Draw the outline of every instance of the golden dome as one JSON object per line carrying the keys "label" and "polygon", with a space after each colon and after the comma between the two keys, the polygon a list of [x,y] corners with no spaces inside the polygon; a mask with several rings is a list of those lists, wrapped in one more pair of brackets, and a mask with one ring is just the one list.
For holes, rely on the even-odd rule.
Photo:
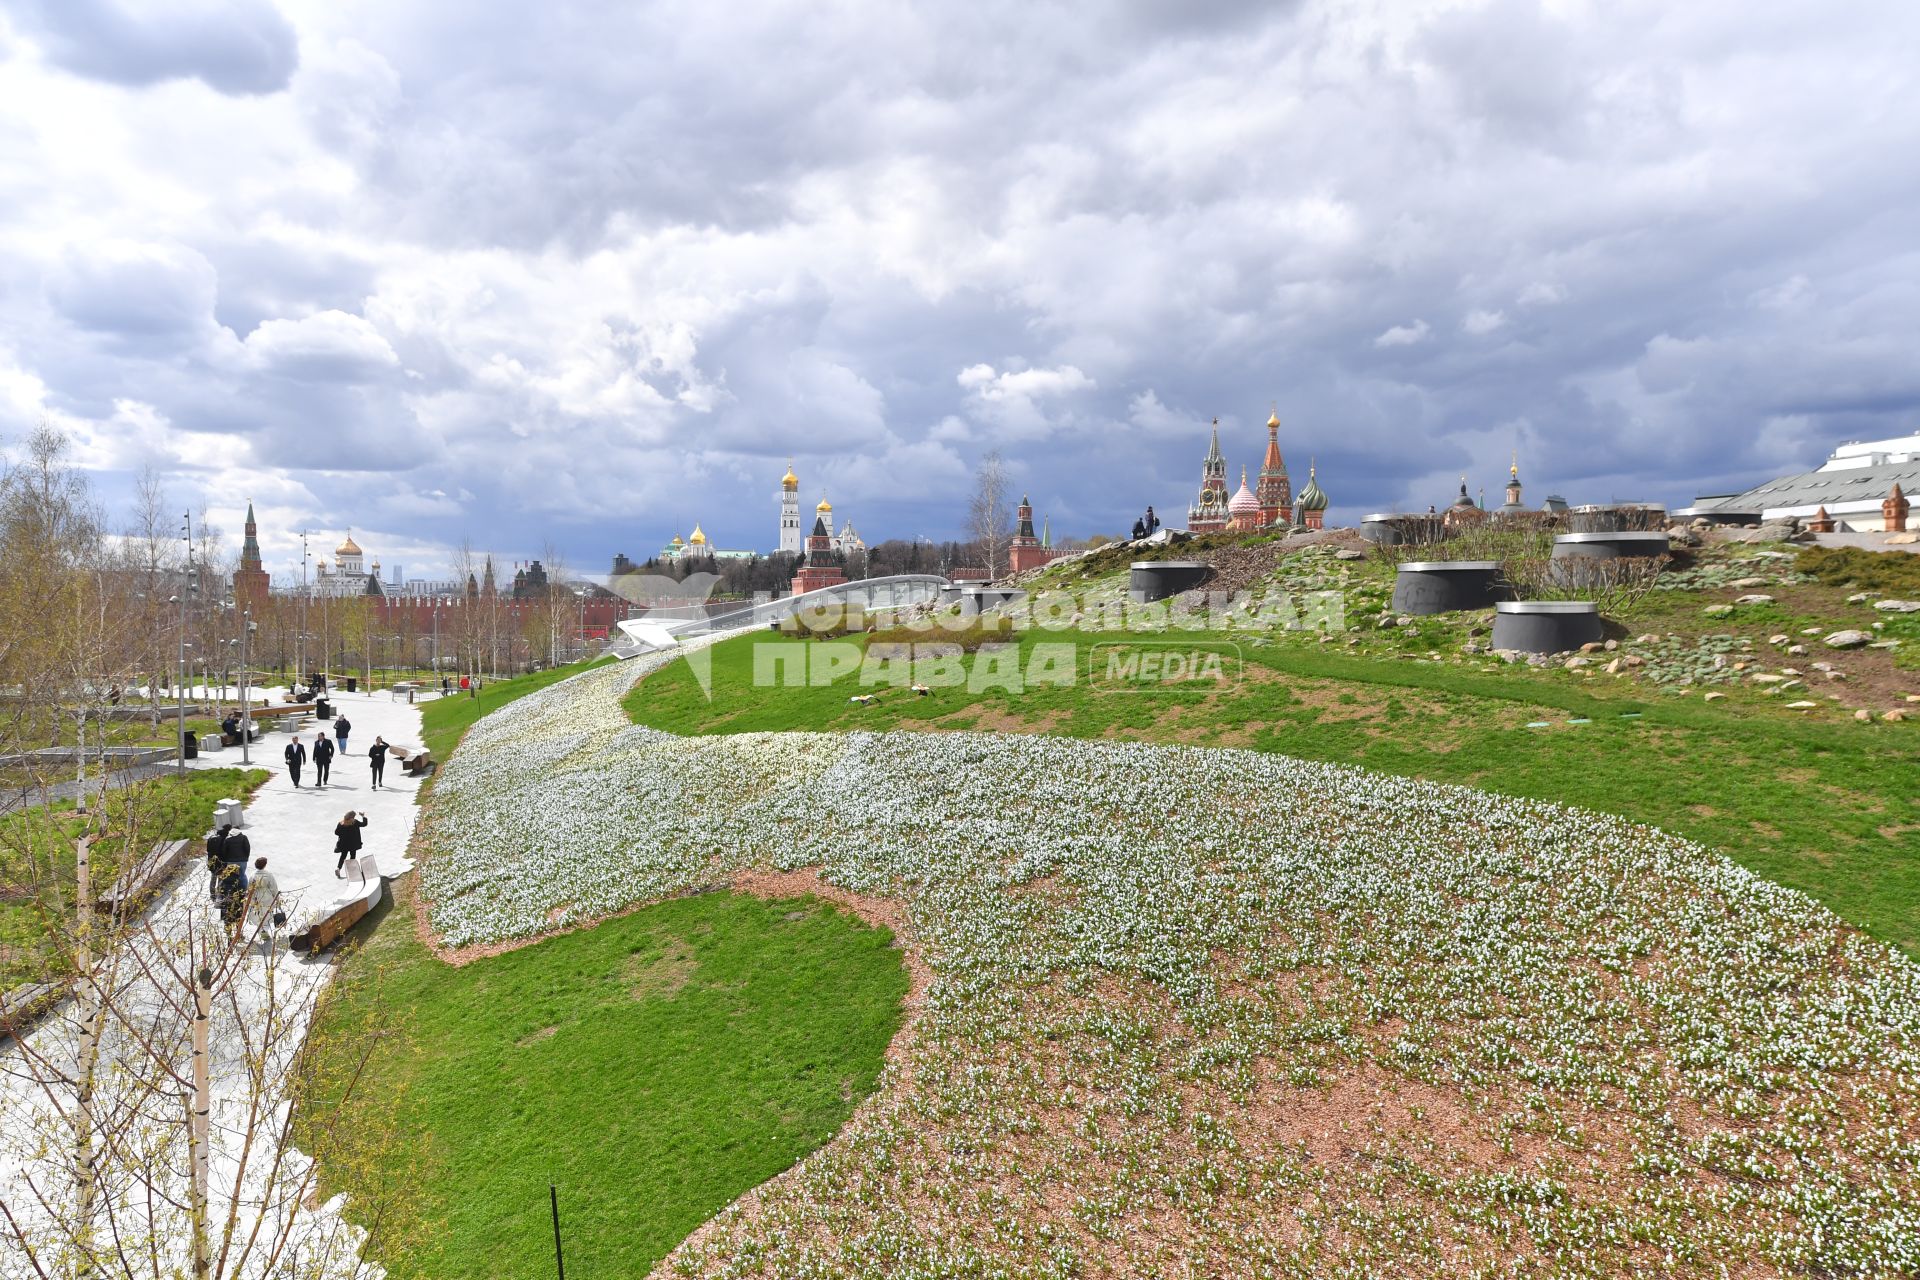
{"label": "golden dome", "polygon": [[1270,428],[1276,428],[1281,425],[1277,415],[1277,406],[1266,423]]}
{"label": "golden dome", "polygon": [[336,549],[336,557],[362,554],[362,549],[352,538],[350,532],[345,540]]}
{"label": "golden dome", "polygon": [[675,546],[685,546],[685,541],[677,533],[673,538],[670,545]]}
{"label": "golden dome", "polygon": [[832,512],[831,502],[823,498],[816,506],[816,512],[823,515]]}
{"label": "golden dome", "polygon": [[784,490],[789,491],[797,490],[799,483],[798,479],[793,470],[791,462],[789,462],[788,470],[782,479],[782,486]]}
{"label": "golden dome", "polygon": [[693,545],[704,545],[707,541],[707,537],[697,522],[696,526],[690,537],[689,542]]}

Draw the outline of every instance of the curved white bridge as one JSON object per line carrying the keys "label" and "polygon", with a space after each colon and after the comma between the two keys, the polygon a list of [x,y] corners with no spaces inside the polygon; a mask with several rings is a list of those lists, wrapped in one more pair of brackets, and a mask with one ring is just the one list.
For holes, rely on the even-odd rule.
{"label": "curved white bridge", "polygon": [[799,611],[857,604],[869,609],[902,607],[931,602],[949,582],[942,576],[927,574],[905,574],[880,577],[845,583],[780,598],[760,601],[712,615],[673,617],[669,609],[653,609],[644,617],[625,620],[617,624],[620,636],[609,649],[616,657],[627,658],[677,645],[684,637],[760,627],[789,618]]}

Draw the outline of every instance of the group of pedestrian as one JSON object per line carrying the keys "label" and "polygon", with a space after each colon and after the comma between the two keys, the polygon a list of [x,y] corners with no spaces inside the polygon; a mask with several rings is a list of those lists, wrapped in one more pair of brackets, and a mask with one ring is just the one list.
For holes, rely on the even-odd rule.
{"label": "group of pedestrian", "polygon": [[1144,516],[1136,520],[1132,526],[1131,537],[1136,541],[1150,536],[1160,528],[1161,524],[1151,505],[1146,508]]}
{"label": "group of pedestrian", "polygon": [[[346,716],[336,716],[332,739],[323,731],[317,734],[310,754],[298,733],[294,734],[282,754],[293,786],[299,789],[305,765],[311,760],[315,771],[315,786],[323,789],[328,786],[332,764],[337,755],[349,754],[348,745],[352,727]],[[368,752],[373,789],[379,789],[383,781],[385,763],[389,748],[382,736],[377,735]]]}
{"label": "group of pedestrian", "polygon": [[270,954],[274,931],[286,923],[281,891],[265,856],[253,857],[249,876],[250,841],[246,833],[225,822],[207,841],[207,866],[210,874],[211,894],[231,937],[237,942],[244,932],[262,935],[263,949]]}

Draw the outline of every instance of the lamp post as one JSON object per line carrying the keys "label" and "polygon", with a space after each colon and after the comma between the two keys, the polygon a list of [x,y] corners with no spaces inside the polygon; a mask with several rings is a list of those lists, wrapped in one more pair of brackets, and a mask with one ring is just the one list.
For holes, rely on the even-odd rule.
{"label": "lamp post", "polygon": [[187,664],[187,600],[190,589],[192,570],[191,513],[183,517],[183,538],[186,554],[180,593],[176,598],[180,608],[178,657],[179,671],[176,724],[177,772],[183,778],[186,771],[186,747],[185,736]]}
{"label": "lamp post", "polygon": [[250,765],[250,634],[257,625],[252,621],[250,607],[242,610],[239,644],[241,653],[240,692],[241,713],[240,720],[243,765]]}

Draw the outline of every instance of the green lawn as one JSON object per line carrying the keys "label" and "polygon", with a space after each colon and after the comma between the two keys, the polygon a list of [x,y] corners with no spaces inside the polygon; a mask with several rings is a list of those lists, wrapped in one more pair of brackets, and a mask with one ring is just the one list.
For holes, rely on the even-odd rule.
{"label": "green lawn", "polygon": [[[818,644],[756,633],[713,648],[713,701],[706,700],[686,666],[678,662],[637,685],[626,704],[638,722],[680,733],[908,728],[1006,730],[1248,747],[1611,811],[1716,846],[1761,875],[1810,893],[1844,918],[1920,955],[1920,733],[1913,724],[1860,724],[1825,711],[1817,722],[1795,716],[1759,695],[1736,689],[1723,704],[1659,696],[1646,686],[1514,667],[1491,670],[1386,656],[1359,657],[1300,642],[1239,645],[1246,664],[1222,686],[1111,690],[1086,682],[1085,651],[1073,685],[1006,690],[937,689],[928,697],[887,689],[874,704],[854,704],[857,676],[822,686],[768,687],[754,683],[755,647]],[[1022,640],[1023,665],[1037,644],[1140,639],[1034,632]],[[1156,642],[1217,644],[1220,637],[1162,634]]]}
{"label": "green lawn", "polygon": [[484,682],[477,695],[469,696],[456,688],[453,696],[432,699],[422,704],[423,742],[437,759],[444,761],[467,729],[479,719],[510,702],[610,659],[599,659],[557,667],[530,675]]}
{"label": "green lawn", "polygon": [[[397,1127],[378,1158],[326,1160],[327,1192],[356,1189],[356,1179],[405,1179],[420,1193],[401,1221],[385,1224],[390,1249],[376,1251],[394,1277],[527,1277],[553,1273],[548,1183],[558,1185],[570,1274],[638,1276],[718,1209],[830,1139],[875,1084],[886,1046],[900,1024],[907,979],[889,935],[812,898],[776,901],[718,892],[672,901],[456,970],[434,957],[417,940],[406,900],[384,922],[367,921],[316,1043],[357,1045],[394,1010],[405,1011],[407,1034],[380,1039],[367,1076],[384,1098],[398,1094]],[[378,1100],[367,1102],[369,1128],[386,1123]]]}
{"label": "green lawn", "polygon": [[[86,825],[69,800],[0,817],[0,883],[8,890],[0,899],[0,989],[43,977],[58,957],[46,931],[52,918],[64,919],[56,903],[72,901],[76,836]],[[128,831],[140,847],[164,840],[202,838],[210,829],[215,802],[224,798],[246,798],[268,777],[266,770],[221,768],[162,775],[124,788],[115,787],[91,801],[96,813],[105,815],[109,836],[94,846],[93,873],[96,891],[109,886],[125,850]]]}

